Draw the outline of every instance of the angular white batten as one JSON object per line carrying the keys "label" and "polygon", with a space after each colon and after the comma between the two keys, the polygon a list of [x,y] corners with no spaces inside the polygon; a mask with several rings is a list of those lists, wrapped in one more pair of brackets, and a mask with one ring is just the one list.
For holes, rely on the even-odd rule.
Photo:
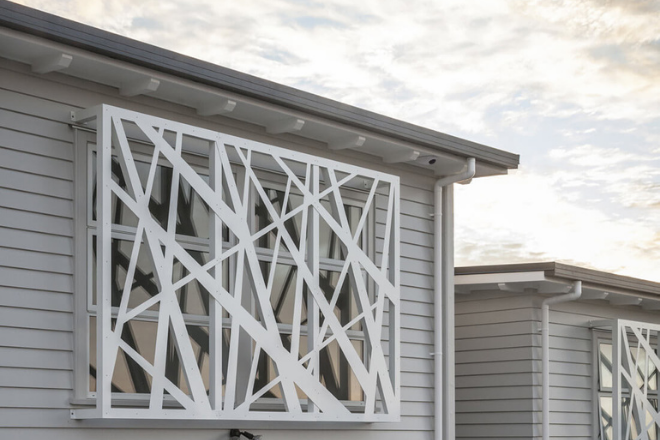
{"label": "angular white batten", "polygon": [[[619,319],[614,319],[612,323],[612,411],[611,415],[612,423],[612,440],[619,440],[625,439],[640,440],[655,438],[655,434],[660,428],[660,412],[657,405],[657,373],[660,369],[660,359],[658,355],[657,339],[660,332],[660,325]],[[651,386],[649,376],[655,370],[656,386]],[[628,405],[622,405],[625,396]]]}
{"label": "angular white batten", "polygon": [[[400,198],[399,177],[107,105],[102,105],[72,115],[73,121],[95,119],[98,127],[97,148],[98,251],[97,266],[97,408],[72,411],[73,418],[189,419],[294,421],[315,420],[349,422],[398,421],[400,416],[400,246],[399,242]],[[176,234],[177,196],[171,195],[168,226],[163,227],[152,215],[149,204],[158,157],[171,165],[174,185],[184,179],[209,208],[209,262],[202,265],[186,251]],[[307,344],[293,344],[295,350],[284,347],[271,303],[272,284],[262,272],[255,242],[271,230],[286,251],[274,250],[271,267],[286,253],[286,263],[297,270],[294,312],[300,315],[306,304],[308,324],[304,330],[300,319],[293,319],[291,335],[307,334]],[[210,368],[201,372],[175,292],[185,283],[197,281],[209,293]],[[135,215],[138,222],[120,307],[113,309],[111,298],[113,257],[111,250],[113,228],[111,214],[114,197]],[[149,406],[125,408],[112,403],[121,396],[112,392],[112,379],[120,351],[142,368],[151,379]],[[325,387],[319,374],[321,351],[331,343],[337,345],[364,397],[361,405],[340,400]],[[327,298],[319,282],[319,219],[336,235],[344,254],[343,267],[332,298]],[[153,363],[122,339],[123,326],[158,303],[158,325]],[[132,278],[141,245],[149,253],[159,284],[160,292],[139,307],[128,308]],[[256,170],[267,163],[286,179],[286,197],[295,192],[303,202],[288,212],[274,207]],[[379,198],[379,210],[387,211],[378,260],[358,243],[368,226],[367,213],[374,211]],[[141,182],[129,142],[135,131],[154,148],[147,185]],[[352,230],[343,208],[342,196],[357,183],[367,195],[359,222]],[[349,278],[358,314],[349,324],[341,323],[334,309],[344,278]],[[169,338],[174,340],[187,386],[185,391],[167,379],[165,355]],[[222,351],[223,311],[231,322],[232,343],[238,343],[238,330],[249,338],[253,350],[249,360],[234,346]],[[208,154],[208,183],[187,160],[185,139],[194,139],[198,154]],[[259,232],[250,227],[247,214],[257,198],[264,206],[273,222]],[[276,377],[260,389],[253,389],[259,355],[270,357]],[[258,399],[274,386],[278,387],[282,405],[273,411],[258,410]],[[357,350],[348,335],[356,321],[361,321],[365,351]],[[300,214],[302,218],[301,235],[296,243],[284,223]],[[124,189],[113,179],[111,168],[114,159],[119,163],[126,184]],[[173,261],[177,260],[190,274],[175,283],[173,279]],[[235,270],[236,285],[227,288],[222,284],[223,270]],[[252,294],[258,313],[246,308],[240,296]],[[249,373],[247,390],[236,386],[237,374]],[[223,225],[235,239],[229,248],[222,243]],[[238,181],[231,167],[244,169],[244,181]],[[228,364],[223,392],[222,364]],[[203,376],[208,373],[208,395]],[[164,394],[174,401],[164,405]],[[199,151],[200,140],[209,150]],[[223,265],[230,258],[239,263]]]}

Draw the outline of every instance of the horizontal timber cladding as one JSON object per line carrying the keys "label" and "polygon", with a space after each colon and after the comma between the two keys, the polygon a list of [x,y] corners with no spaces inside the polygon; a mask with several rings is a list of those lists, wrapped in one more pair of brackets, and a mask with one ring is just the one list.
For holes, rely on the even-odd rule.
{"label": "horizontal timber cladding", "polygon": [[535,315],[531,299],[510,293],[496,292],[476,292],[469,295],[456,295],[455,318],[456,338],[456,436],[461,439],[482,438],[521,438],[528,439],[534,436],[533,425],[535,414],[534,402],[540,390],[535,384],[535,357],[534,350],[538,344],[532,330],[535,326]]}
{"label": "horizontal timber cladding", "polygon": [[[362,437],[395,440],[406,430],[416,440],[431,440],[433,436],[433,364],[431,356],[433,342],[431,309],[432,291],[432,192],[433,178],[421,176],[410,167],[390,168],[358,152],[330,152],[325,145],[287,135],[272,138],[261,128],[219,117],[199,119],[193,109],[167,105],[145,96],[128,99],[120,97],[115,89],[56,74],[38,75],[30,72],[29,67],[1,59],[0,71],[0,439],[41,438],[47,428],[49,438],[114,438],[119,433],[126,438],[147,439],[180,438],[185,427],[187,439],[216,438],[218,430],[235,426],[205,423],[187,423],[180,429],[156,430],[160,427],[176,428],[181,426],[167,421],[155,423],[115,422],[98,425],[88,422],[71,420],[69,411],[73,395],[74,263],[74,131],[70,125],[70,112],[98,104],[102,102],[287,148],[399,175],[401,179],[401,273],[402,291],[401,318],[402,422],[359,425],[321,425],[313,427],[354,431]],[[311,425],[286,423],[274,428],[255,423],[244,426],[269,430],[269,439],[308,437],[302,429]],[[376,235],[384,232],[384,211],[376,209]],[[333,432],[318,431],[314,435],[320,439],[337,438]],[[383,238],[376,236],[377,249]],[[108,431],[96,426],[116,428]]]}
{"label": "horizontal timber cladding", "polygon": [[65,352],[71,352],[73,349],[73,340],[71,332],[63,331],[52,331],[48,330],[8,327],[0,327],[0,348],[13,347],[26,349],[59,350]]}
{"label": "horizontal timber cladding", "polygon": [[[482,438],[492,439],[513,438],[540,439],[542,418],[540,308],[543,297],[499,291],[480,291],[465,295],[456,295],[456,386],[457,438],[465,439]],[[550,312],[550,382],[551,438],[592,439],[593,427],[593,330],[589,329],[590,321],[614,318],[628,319],[656,323],[660,322],[659,314],[631,306],[614,306],[603,300],[593,300],[564,303],[553,305]]]}

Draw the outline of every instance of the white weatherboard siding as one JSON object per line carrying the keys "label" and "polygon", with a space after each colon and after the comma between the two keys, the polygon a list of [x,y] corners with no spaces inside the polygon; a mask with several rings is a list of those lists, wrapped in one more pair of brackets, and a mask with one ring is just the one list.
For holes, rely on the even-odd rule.
{"label": "white weatherboard siding", "polygon": [[[456,314],[456,353],[457,439],[541,439],[541,303],[544,297],[500,291],[483,291],[465,295],[457,295]],[[550,437],[558,439],[592,440],[592,429],[593,393],[593,332],[589,327],[590,321],[615,318],[655,323],[660,322],[657,312],[649,312],[635,306],[613,306],[602,300],[560,303],[550,308],[550,403],[551,415]],[[610,337],[608,332],[598,332],[605,337]]]}
{"label": "white weatherboard siding", "polygon": [[[105,438],[178,439],[209,439],[227,435],[227,427],[252,428],[272,439],[309,439],[309,427],[355,431],[355,438],[399,439],[404,433],[409,440],[433,438],[432,367],[432,264],[433,223],[430,216],[434,178],[420,177],[418,171],[406,166],[388,167],[371,157],[352,152],[331,152],[325,145],[287,135],[272,138],[262,128],[221,118],[198,118],[194,109],[166,104],[148,97],[122,98],[116,90],[57,74],[38,75],[31,72],[29,66],[2,60],[0,64],[0,436],[3,440],[41,438],[47,433],[49,439]],[[99,104],[105,103],[187,123],[399,175],[401,179],[401,272],[402,288],[401,327],[402,413],[401,422],[351,425],[259,424],[244,422],[237,426],[212,422],[160,422],[82,421],[71,420],[69,399],[73,396],[73,295],[85,292],[74,292],[74,183],[74,132],[69,125],[69,112]],[[382,213],[376,212],[377,249],[384,229]],[[317,431],[312,434],[319,439],[337,438],[333,431]]]}
{"label": "white weatherboard siding", "polygon": [[464,439],[487,438],[492,439],[533,438],[533,419],[540,416],[540,386],[540,373],[534,381],[534,371],[540,371],[540,333],[537,337],[532,333],[540,319],[540,311],[533,308],[532,299],[508,292],[481,292],[468,295],[456,295],[456,408],[457,438]]}

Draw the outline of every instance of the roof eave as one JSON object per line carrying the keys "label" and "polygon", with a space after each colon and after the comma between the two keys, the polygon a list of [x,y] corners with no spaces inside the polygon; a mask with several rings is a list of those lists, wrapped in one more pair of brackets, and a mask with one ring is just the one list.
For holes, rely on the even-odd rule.
{"label": "roof eave", "polygon": [[258,99],[263,101],[404,141],[427,147],[440,152],[463,157],[475,157],[477,161],[504,171],[517,168],[519,163],[518,155],[435,131],[352,106],[196,59],[33,9],[5,1],[0,1],[0,25],[5,27],[92,52],[111,58],[158,71],[199,83]]}
{"label": "roof eave", "polygon": [[567,282],[580,281],[594,287],[606,290],[622,292],[626,292],[632,295],[643,295],[660,296],[660,283],[581,267],[558,262],[540,262],[538,263],[525,263],[481,266],[459,267],[455,269],[456,276],[465,275],[511,273],[543,272],[547,279],[562,280]]}

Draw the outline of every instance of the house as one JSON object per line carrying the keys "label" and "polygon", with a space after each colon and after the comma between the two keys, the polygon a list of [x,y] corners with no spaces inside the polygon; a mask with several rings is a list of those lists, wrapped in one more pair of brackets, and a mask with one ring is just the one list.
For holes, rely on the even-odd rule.
{"label": "house", "polygon": [[101,439],[118,437],[140,439],[228,439],[231,429],[249,430],[245,437],[334,439],[342,435],[371,439],[454,439],[453,334],[453,182],[504,174],[518,165],[518,156],[240,73],[2,0],[0,4],[0,439]]}
{"label": "house", "polygon": [[660,328],[660,283],[642,280],[555,262],[456,268],[456,408],[457,438],[524,439],[657,439],[660,421],[658,410],[658,332]]}

